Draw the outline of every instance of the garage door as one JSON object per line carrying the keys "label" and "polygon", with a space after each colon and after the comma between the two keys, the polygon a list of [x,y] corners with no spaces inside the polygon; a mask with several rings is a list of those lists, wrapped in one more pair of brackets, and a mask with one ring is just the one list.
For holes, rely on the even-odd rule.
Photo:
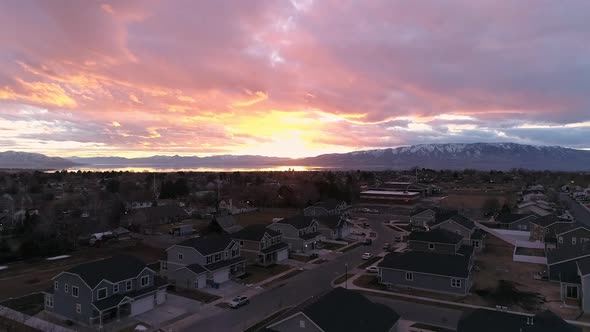
{"label": "garage door", "polygon": [[131,312],[130,316],[135,316],[141,314],[150,310],[153,309],[154,305],[154,296],[152,295],[135,301],[131,303]]}
{"label": "garage door", "polygon": [[214,273],[213,278],[214,282],[218,283],[222,283],[228,280],[229,280],[229,269],[224,270],[218,271]]}
{"label": "garage door", "polygon": [[164,303],[166,299],[166,289],[160,289],[162,290],[158,290],[156,294],[156,304],[159,304],[157,305]]}
{"label": "garage door", "polygon": [[284,250],[282,250],[277,253],[277,262],[281,262],[282,261],[288,259],[288,250],[286,249]]}

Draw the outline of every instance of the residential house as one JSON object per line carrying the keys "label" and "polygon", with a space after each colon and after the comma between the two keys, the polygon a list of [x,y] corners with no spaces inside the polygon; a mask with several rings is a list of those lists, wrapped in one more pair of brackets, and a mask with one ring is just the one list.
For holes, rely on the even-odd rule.
{"label": "residential house", "polygon": [[574,223],[572,222],[574,221],[561,219],[553,215],[548,215],[543,217],[539,217],[535,219],[531,219],[530,222],[531,227],[530,234],[530,241],[538,241],[545,242],[547,237],[552,234],[551,229],[564,227],[567,228]]}
{"label": "residential house", "polygon": [[333,215],[338,215],[342,214],[346,210],[347,206],[346,202],[339,200],[333,199],[329,199],[324,201],[317,203],[304,209],[304,215],[307,216]]}
{"label": "residential house", "polygon": [[509,312],[486,309],[474,309],[476,310],[466,312],[461,318],[458,323],[457,332],[558,332],[581,332],[582,329],[568,323],[552,312],[548,310],[532,315],[526,315]]}
{"label": "residential house", "polygon": [[547,259],[547,274],[549,281],[560,282],[561,299],[564,303],[572,305],[586,305],[590,304],[590,289],[584,290],[583,285],[590,287],[590,283],[586,279],[585,275],[590,269],[586,270],[590,265],[590,244],[584,243],[583,247],[571,246],[566,246],[547,251],[546,253]]}
{"label": "residential house", "polygon": [[444,229],[435,229],[428,231],[415,231],[411,233],[408,239],[409,241],[408,247],[412,250],[427,252],[433,252],[452,255],[458,252],[463,243],[463,238],[460,234],[452,233]]}
{"label": "residential house", "polygon": [[501,214],[495,218],[495,222],[497,222],[501,228],[512,230],[526,231],[530,231],[531,227],[531,221],[538,218],[536,217],[538,216],[531,214],[504,213],[506,214]]}
{"label": "residential house", "polygon": [[390,287],[411,288],[455,295],[467,295],[472,285],[472,269],[473,265],[472,256],[468,254],[443,254],[435,252],[413,251],[408,251],[401,253],[395,252],[387,254],[384,258],[378,265],[378,279],[380,283]]}
{"label": "residential house", "polygon": [[276,264],[288,259],[289,245],[282,241],[282,234],[264,225],[252,225],[232,234],[231,238],[238,242],[240,246],[242,256],[247,259],[248,263],[266,266]]}
{"label": "residential house", "polygon": [[392,223],[387,226],[393,231],[393,233],[394,239],[398,242],[406,241],[410,235],[413,227],[409,224],[404,224]]}
{"label": "residential house", "polygon": [[[589,246],[590,236],[590,229],[586,225],[575,222],[573,223],[560,223],[555,225],[565,225],[568,227],[560,229],[556,229],[554,236],[556,240],[556,248],[568,247],[569,246],[582,248],[584,246]],[[551,234],[551,229],[549,230],[550,234]]]}
{"label": "residential house", "polygon": [[287,332],[311,331],[318,332],[365,331],[376,332],[397,332],[400,318],[399,314],[385,305],[372,302],[360,293],[352,291],[339,287],[330,291],[291,315],[268,326],[268,331]]}
{"label": "residential house", "polygon": [[212,234],[202,237],[189,239],[168,248],[163,258],[160,263],[160,271],[161,275],[167,278],[170,283],[180,288],[203,288],[209,285],[214,287],[232,278],[244,274],[245,270],[245,258],[240,256],[241,252],[239,244],[227,235]]}
{"label": "residential house", "polygon": [[177,205],[163,205],[161,206],[156,206],[134,210],[134,211],[131,217],[131,223],[140,226],[149,228],[157,225],[178,222],[189,217],[184,209]]}
{"label": "residential house", "polygon": [[318,225],[318,231],[322,233],[326,239],[336,240],[345,238],[349,236],[352,228],[350,223],[347,218],[343,215],[321,215],[316,218]]}
{"label": "residential house", "polygon": [[410,223],[415,226],[420,227],[426,227],[435,224],[437,220],[441,221],[446,220],[458,212],[455,210],[449,210],[443,209],[436,207],[428,208],[420,209],[414,212],[410,217]]}
{"label": "residential house", "polygon": [[483,249],[483,232],[479,231],[474,222],[460,214],[457,213],[452,215],[441,215],[437,218],[435,218],[435,223],[430,227],[433,229],[443,229],[453,233],[460,234],[463,238],[463,244],[475,247],[478,251]]}
{"label": "residential house", "polygon": [[553,209],[543,204],[537,203],[532,201],[528,201],[521,204],[517,205],[516,213],[521,214],[532,214],[536,215],[540,217],[544,217],[553,214]]}
{"label": "residential house", "polygon": [[126,255],[119,255],[107,259],[81,264],[59,274],[53,278],[53,286],[45,292],[45,310],[61,318],[87,325],[96,325],[101,326],[110,321],[128,316],[135,316],[150,310],[166,301],[166,283],[156,276],[156,272],[147,267],[145,263],[135,257]]}
{"label": "residential house", "polygon": [[226,233],[231,234],[241,230],[244,227],[238,225],[233,215],[225,213],[217,213],[213,218],[210,223],[210,227],[218,231],[222,231]]}
{"label": "residential house", "polygon": [[325,237],[318,231],[319,226],[317,220],[312,217],[300,215],[290,217],[276,220],[271,224],[268,227],[282,234],[283,241],[287,243],[291,251],[301,252],[305,252],[316,249],[317,243]]}

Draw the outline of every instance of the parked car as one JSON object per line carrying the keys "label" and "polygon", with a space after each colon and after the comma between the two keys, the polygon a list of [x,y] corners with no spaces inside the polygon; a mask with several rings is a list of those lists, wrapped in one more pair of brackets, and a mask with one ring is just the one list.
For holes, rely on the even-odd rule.
{"label": "parked car", "polygon": [[366,268],[366,271],[369,273],[378,273],[379,270],[377,266],[370,266]]}
{"label": "parked car", "polygon": [[372,245],[372,239],[368,239],[368,238],[364,240],[363,245],[368,246]]}
{"label": "parked car", "polygon": [[368,260],[372,258],[374,256],[370,253],[365,253],[362,255],[362,259],[364,260]]}
{"label": "parked car", "polygon": [[245,305],[249,303],[249,301],[248,297],[244,296],[238,296],[234,298],[229,302],[229,307],[235,309]]}
{"label": "parked car", "polygon": [[387,251],[391,250],[391,246],[390,243],[386,243],[383,245],[383,249]]}

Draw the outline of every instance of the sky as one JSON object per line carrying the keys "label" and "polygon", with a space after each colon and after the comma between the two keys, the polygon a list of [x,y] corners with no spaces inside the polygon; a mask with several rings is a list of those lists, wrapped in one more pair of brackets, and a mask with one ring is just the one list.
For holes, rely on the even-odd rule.
{"label": "sky", "polygon": [[0,2],[0,149],[36,152],[59,156],[116,156],[249,154],[294,157],[426,143],[512,142],[539,145],[558,145],[589,150],[590,144],[590,1],[498,0],[401,1],[391,0],[233,0],[51,1],[9,0]]}

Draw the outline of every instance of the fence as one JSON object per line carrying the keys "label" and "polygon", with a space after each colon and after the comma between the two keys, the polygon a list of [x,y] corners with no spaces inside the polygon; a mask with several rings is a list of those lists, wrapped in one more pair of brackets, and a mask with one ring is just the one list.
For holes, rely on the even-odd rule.
{"label": "fence", "polygon": [[532,263],[539,264],[547,264],[547,258],[543,256],[542,256],[520,255],[516,253],[518,248],[519,247],[515,247],[514,249],[513,256],[513,261],[518,262]]}
{"label": "fence", "polygon": [[537,241],[529,241],[528,239],[530,236],[530,232],[526,231],[521,231],[501,229],[497,229],[488,227],[480,223],[476,222],[476,225],[486,232],[491,234],[517,247],[531,248],[540,249],[544,249],[544,243]]}
{"label": "fence", "polygon": [[51,323],[35,317],[30,316],[6,307],[0,306],[0,316],[4,317],[8,319],[27,326],[37,329],[41,331],[54,332],[74,332],[73,330]]}

